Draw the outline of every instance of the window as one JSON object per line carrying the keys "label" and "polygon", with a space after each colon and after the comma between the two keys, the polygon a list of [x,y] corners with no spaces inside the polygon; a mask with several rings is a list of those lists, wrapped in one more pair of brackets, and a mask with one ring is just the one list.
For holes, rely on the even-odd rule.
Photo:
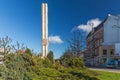
{"label": "window", "polygon": [[95,47],[97,47],[96,41],[95,43]]}
{"label": "window", "polygon": [[107,59],[105,59],[107,58],[103,59],[103,62],[106,63]]}
{"label": "window", "polygon": [[103,51],[103,55],[107,55],[107,50],[105,48]]}
{"label": "window", "polygon": [[97,50],[95,48],[95,56],[97,54]]}
{"label": "window", "polygon": [[100,46],[102,42],[102,39],[100,39]]}
{"label": "window", "polygon": [[110,49],[110,55],[114,55],[114,49]]}
{"label": "window", "polygon": [[99,46],[99,40],[97,40],[97,46]]}
{"label": "window", "polygon": [[99,54],[99,49],[95,49],[95,55],[98,56]]}

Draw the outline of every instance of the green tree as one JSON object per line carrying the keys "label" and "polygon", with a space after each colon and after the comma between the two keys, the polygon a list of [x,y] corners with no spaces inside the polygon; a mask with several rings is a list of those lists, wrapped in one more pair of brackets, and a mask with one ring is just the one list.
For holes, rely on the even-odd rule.
{"label": "green tree", "polygon": [[30,55],[31,57],[33,54],[33,53],[28,47],[25,51],[25,53]]}
{"label": "green tree", "polygon": [[0,64],[0,80],[5,80],[7,71],[6,65],[2,64]]}
{"label": "green tree", "polygon": [[25,71],[26,73],[26,68],[24,64],[25,64],[24,60],[23,59],[22,54],[16,53],[17,54],[11,53],[9,54],[7,54],[5,58],[4,64],[5,64],[7,69],[6,76],[6,80],[22,80],[24,76]]}
{"label": "green tree", "polygon": [[81,58],[84,50],[85,50],[85,47],[83,46],[84,40],[83,42],[82,34],[78,31],[76,32],[74,32],[74,34],[73,38],[72,38],[68,40],[69,46],[68,47],[60,58],[60,62],[63,66],[68,67],[70,66],[68,64],[71,59],[76,58]]}
{"label": "green tree", "polygon": [[53,51],[50,51],[47,56],[47,58],[52,62],[50,63],[54,64],[54,58]]}
{"label": "green tree", "polygon": [[48,58],[44,58],[43,60],[42,58],[42,67],[45,68],[52,68],[53,66],[53,65],[49,59]]}
{"label": "green tree", "polygon": [[68,63],[69,67],[76,68],[85,69],[86,68],[84,63],[82,59],[80,58],[74,58],[70,59]]}
{"label": "green tree", "polygon": [[55,69],[58,70],[62,69],[63,67],[60,63],[60,61],[58,60],[56,61],[55,62]]}

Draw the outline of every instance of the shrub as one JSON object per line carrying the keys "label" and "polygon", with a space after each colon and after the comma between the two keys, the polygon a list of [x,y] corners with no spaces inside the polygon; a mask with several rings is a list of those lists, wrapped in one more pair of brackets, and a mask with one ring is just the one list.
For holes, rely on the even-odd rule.
{"label": "shrub", "polygon": [[69,60],[68,63],[69,67],[76,68],[82,68],[80,69],[85,68],[86,68],[84,63],[82,59],[80,58],[73,58]]}
{"label": "shrub", "polygon": [[61,62],[57,61],[55,63],[55,69],[58,70],[62,69],[64,67],[59,63]]}

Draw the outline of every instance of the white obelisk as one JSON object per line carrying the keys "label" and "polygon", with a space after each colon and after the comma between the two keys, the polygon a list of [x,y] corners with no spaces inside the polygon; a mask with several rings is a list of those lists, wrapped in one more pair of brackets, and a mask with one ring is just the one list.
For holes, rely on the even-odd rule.
{"label": "white obelisk", "polygon": [[42,57],[46,57],[48,52],[48,7],[47,3],[42,3]]}

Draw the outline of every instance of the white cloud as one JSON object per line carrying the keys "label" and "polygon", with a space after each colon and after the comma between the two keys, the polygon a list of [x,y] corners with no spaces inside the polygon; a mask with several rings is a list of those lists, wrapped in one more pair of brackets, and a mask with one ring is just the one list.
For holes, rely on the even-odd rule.
{"label": "white cloud", "polygon": [[94,19],[88,20],[86,24],[82,24],[72,29],[72,31],[78,30],[82,30],[88,33],[89,32],[92,30],[92,26],[89,24],[93,24],[93,27],[97,27],[101,22],[102,21],[98,19],[100,18],[98,18]]}
{"label": "white cloud", "polygon": [[62,39],[58,36],[49,36],[49,42],[52,43],[56,44],[56,43],[60,44],[63,43]]}

